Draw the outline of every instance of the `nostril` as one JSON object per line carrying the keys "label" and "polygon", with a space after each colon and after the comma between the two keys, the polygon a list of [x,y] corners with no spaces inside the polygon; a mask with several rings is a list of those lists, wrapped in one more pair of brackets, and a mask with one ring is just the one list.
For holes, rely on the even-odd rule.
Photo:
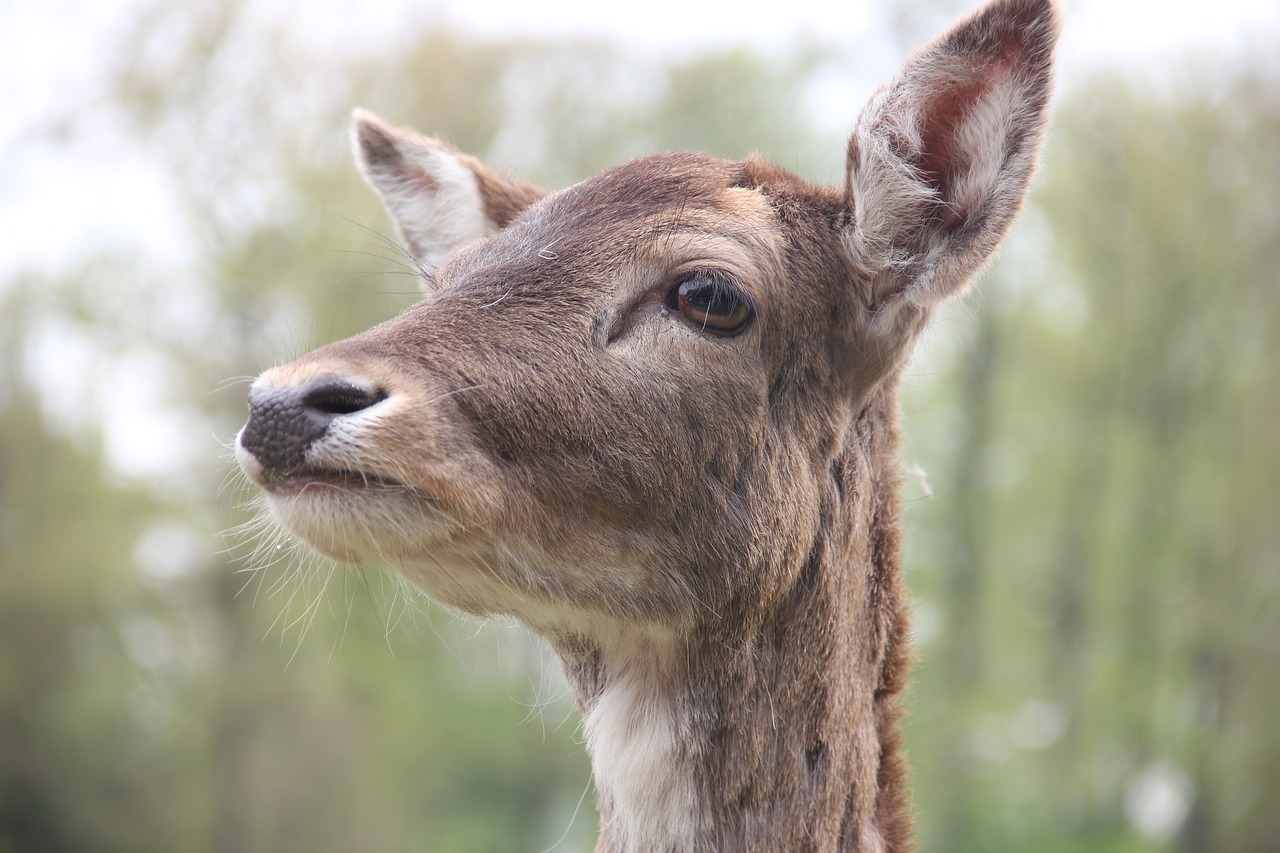
{"label": "nostril", "polygon": [[326,376],[304,386],[266,389],[252,388],[249,395],[249,419],[239,437],[240,446],[256,458],[268,476],[283,474],[304,468],[307,463],[307,454],[314,443],[327,434],[332,423],[343,416],[360,412],[387,398],[386,391],[362,387],[349,380]]}
{"label": "nostril", "polygon": [[322,379],[303,389],[300,402],[307,409],[332,416],[347,415],[356,413],[372,406],[387,398],[387,394],[379,389],[368,390],[342,380]]}

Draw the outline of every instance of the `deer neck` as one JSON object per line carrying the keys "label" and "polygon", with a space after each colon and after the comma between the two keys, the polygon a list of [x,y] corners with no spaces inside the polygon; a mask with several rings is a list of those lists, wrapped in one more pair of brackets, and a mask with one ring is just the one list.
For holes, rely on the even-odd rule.
{"label": "deer neck", "polygon": [[600,851],[806,850],[893,853],[909,849],[910,822],[895,703],[907,666],[905,604],[898,573],[897,484],[893,456],[896,434],[891,423],[870,423],[886,413],[871,411],[855,426],[863,443],[838,454],[831,463],[830,494],[824,496],[823,521],[786,597],[764,613],[727,613],[691,632],[619,631],[610,638],[555,643],[583,711],[601,809]]}

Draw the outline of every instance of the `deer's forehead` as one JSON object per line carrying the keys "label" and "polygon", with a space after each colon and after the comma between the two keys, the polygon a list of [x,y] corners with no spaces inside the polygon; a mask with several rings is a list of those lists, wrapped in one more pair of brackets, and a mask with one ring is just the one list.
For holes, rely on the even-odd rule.
{"label": "deer's forehead", "polygon": [[605,181],[595,187],[589,182],[561,193],[529,211],[519,222],[462,254],[448,271],[448,277],[458,283],[501,278],[509,284],[520,281],[596,287],[620,276],[659,276],[682,264],[707,263],[727,268],[749,278],[769,278],[782,262],[783,231],[768,196],[759,188],[735,186],[727,182],[671,178],[642,181],[640,175],[627,182]]}
{"label": "deer's forehead", "polygon": [[718,191],[712,204],[691,208],[687,207],[658,212],[635,224],[632,243],[615,246],[615,252],[639,264],[662,267],[701,262],[726,267],[748,279],[772,278],[782,264],[784,234],[766,194],[757,189],[731,187]]}
{"label": "deer's forehead", "polygon": [[774,221],[773,209],[759,187],[743,185],[746,176],[743,165],[697,155],[666,155],[641,159],[608,171],[553,196],[530,211],[523,224],[532,231],[578,238],[586,245],[606,246],[636,237],[656,237],[668,230],[701,230],[713,234],[733,233],[744,228],[760,228]]}

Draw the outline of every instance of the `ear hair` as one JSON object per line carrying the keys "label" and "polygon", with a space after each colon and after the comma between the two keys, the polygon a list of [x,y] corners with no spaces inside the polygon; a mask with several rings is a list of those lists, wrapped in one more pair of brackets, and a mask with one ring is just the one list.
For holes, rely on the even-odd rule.
{"label": "ear hair", "polygon": [[530,183],[500,175],[442,141],[388,125],[368,111],[356,110],[353,117],[353,145],[357,163],[366,180],[379,193],[408,251],[425,274],[432,277],[450,255],[464,245],[506,226],[547,192]]}
{"label": "ear hair", "polygon": [[1053,47],[1060,27],[1057,0],[996,0],[914,55],[894,80],[879,90],[864,109],[848,144],[845,247],[861,276],[867,303],[879,307],[898,300],[926,307],[963,290],[993,253],[1023,202],[1046,127]]}

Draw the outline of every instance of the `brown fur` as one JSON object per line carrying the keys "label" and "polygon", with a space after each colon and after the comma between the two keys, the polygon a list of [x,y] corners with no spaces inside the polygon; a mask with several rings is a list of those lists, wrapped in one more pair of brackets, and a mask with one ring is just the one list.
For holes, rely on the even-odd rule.
{"label": "brown fur", "polygon": [[[854,132],[846,191],[812,186],[761,159],[735,163],[691,153],[645,157],[548,196],[436,143],[362,117],[357,136],[368,176],[402,217],[468,211],[422,208],[437,196],[430,164],[463,164],[475,175],[479,201],[497,234],[441,247],[418,222],[399,223],[431,257],[446,257],[434,294],[387,323],[263,375],[251,393],[251,419],[238,454],[279,520],[316,548],[343,560],[383,559],[433,598],[473,614],[511,614],[550,641],[584,712],[600,790],[601,850],[910,851],[911,817],[898,718],[910,660],[908,610],[900,572],[897,382],[915,339],[939,299],[963,290],[997,244],[1025,194],[1043,125],[1056,9],[1045,0],[1000,0],[927,49],[870,106]],[[756,308],[754,320],[735,335],[709,332],[672,308],[672,291],[696,269],[734,283]],[[267,443],[294,422],[308,425],[298,447]],[[437,202],[457,207],[476,197],[463,188]],[[959,82],[939,92],[938,75]]]}
{"label": "brown fur", "polygon": [[522,179],[496,174],[472,157],[465,157],[465,161],[476,174],[486,217],[499,228],[506,227],[526,209],[545,195],[546,191]]}

